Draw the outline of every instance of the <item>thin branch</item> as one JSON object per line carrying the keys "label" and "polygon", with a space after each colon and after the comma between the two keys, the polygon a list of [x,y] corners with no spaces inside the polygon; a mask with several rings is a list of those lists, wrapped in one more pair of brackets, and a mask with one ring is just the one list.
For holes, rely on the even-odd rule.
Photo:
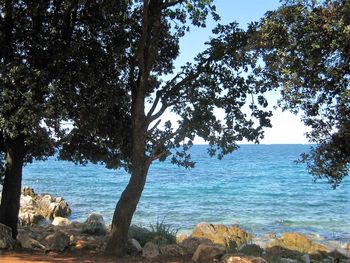
{"label": "thin branch", "polygon": [[161,121],[161,119],[159,119],[153,127],[149,130],[148,129],[148,134],[152,134],[155,129],[157,128]]}
{"label": "thin branch", "polygon": [[159,153],[160,154],[150,156],[149,158],[153,161],[154,161],[161,158],[166,155],[166,151],[163,151]]}
{"label": "thin branch", "polygon": [[[199,76],[200,72],[196,72],[198,73],[191,74],[186,77],[176,84],[175,84],[171,90],[168,90],[165,86],[163,90],[167,90],[163,95],[164,95],[163,98],[175,93],[179,91],[182,87],[184,85],[190,82]],[[150,123],[152,122],[161,116],[169,106],[169,103],[164,100],[166,99],[163,99],[162,102],[162,106],[158,112],[153,115],[148,117]],[[159,94],[161,95],[161,91]]]}
{"label": "thin branch", "polygon": [[156,97],[151,108],[147,114],[147,118],[149,118],[154,112],[158,104],[161,97],[161,93],[159,90],[156,94]]}

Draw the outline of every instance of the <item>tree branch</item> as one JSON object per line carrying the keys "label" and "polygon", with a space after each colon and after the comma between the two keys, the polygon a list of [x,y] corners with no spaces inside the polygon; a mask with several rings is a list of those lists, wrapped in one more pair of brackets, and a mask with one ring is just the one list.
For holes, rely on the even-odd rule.
{"label": "tree branch", "polygon": [[159,90],[156,94],[156,97],[151,108],[147,114],[147,118],[149,118],[154,112],[158,104],[161,97],[161,93]]}
{"label": "tree branch", "polygon": [[[198,77],[201,72],[197,72],[189,75],[173,86],[173,88],[169,90],[165,86],[163,90],[167,90],[163,94],[159,93],[159,98],[162,94],[163,95],[162,106],[158,112],[151,116],[148,116],[148,123],[150,123],[152,122],[161,116],[169,106],[173,105],[173,103],[171,104],[169,104],[166,100],[170,95],[179,92],[183,85],[184,85],[190,82],[196,78],[197,77]],[[174,80],[178,77],[176,77],[172,80]]]}

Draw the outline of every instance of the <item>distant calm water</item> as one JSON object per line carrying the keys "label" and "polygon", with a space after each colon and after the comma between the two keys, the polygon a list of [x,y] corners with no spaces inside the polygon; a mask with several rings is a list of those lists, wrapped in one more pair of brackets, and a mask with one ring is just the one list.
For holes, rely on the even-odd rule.
{"label": "distant calm water", "polygon": [[[243,145],[239,150],[221,160],[208,157],[205,146],[194,146],[192,150],[193,159],[197,162],[194,169],[188,170],[166,163],[155,162],[151,167],[145,189],[134,218],[134,223],[146,226],[156,222],[158,218],[173,226],[185,230],[191,229],[199,222],[205,221],[213,223],[238,224],[257,235],[270,232],[281,233],[287,231],[297,231],[305,233],[318,233],[327,239],[350,240],[350,177],[337,189],[333,191],[326,181],[314,183],[313,178],[306,172],[305,167],[294,163],[301,153],[309,149],[308,145]],[[30,186],[38,193],[46,192],[65,197],[73,211],[71,219],[81,221],[85,220],[88,214],[93,211],[102,213],[107,222],[111,220],[116,203],[130,176],[121,170],[109,170],[100,165],[77,166],[69,162],[59,161],[52,158],[45,162],[35,162],[25,167],[23,186]]]}

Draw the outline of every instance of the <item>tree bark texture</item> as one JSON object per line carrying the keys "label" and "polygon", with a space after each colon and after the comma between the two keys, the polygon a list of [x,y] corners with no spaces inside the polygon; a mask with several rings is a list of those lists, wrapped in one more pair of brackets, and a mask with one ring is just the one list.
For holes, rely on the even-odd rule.
{"label": "tree bark texture", "polygon": [[3,186],[1,202],[0,209],[0,223],[4,224],[12,228],[12,235],[15,239],[17,235],[18,215],[20,207],[21,184],[22,180],[22,170],[24,162],[24,157],[25,153],[24,146],[24,141],[21,137],[16,139],[11,140],[7,143],[6,158],[6,165],[4,182]]}

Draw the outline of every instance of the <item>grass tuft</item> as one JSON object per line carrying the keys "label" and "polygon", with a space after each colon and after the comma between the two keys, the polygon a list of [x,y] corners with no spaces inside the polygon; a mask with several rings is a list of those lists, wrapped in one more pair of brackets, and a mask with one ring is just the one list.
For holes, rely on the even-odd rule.
{"label": "grass tuft", "polygon": [[142,246],[143,246],[148,242],[152,242],[158,245],[167,244],[175,244],[176,242],[176,235],[178,231],[178,230],[165,223],[163,219],[161,222],[158,218],[156,224],[151,224],[149,228],[142,227],[134,225],[131,226],[129,230],[129,238],[133,238],[137,240],[140,244]]}

